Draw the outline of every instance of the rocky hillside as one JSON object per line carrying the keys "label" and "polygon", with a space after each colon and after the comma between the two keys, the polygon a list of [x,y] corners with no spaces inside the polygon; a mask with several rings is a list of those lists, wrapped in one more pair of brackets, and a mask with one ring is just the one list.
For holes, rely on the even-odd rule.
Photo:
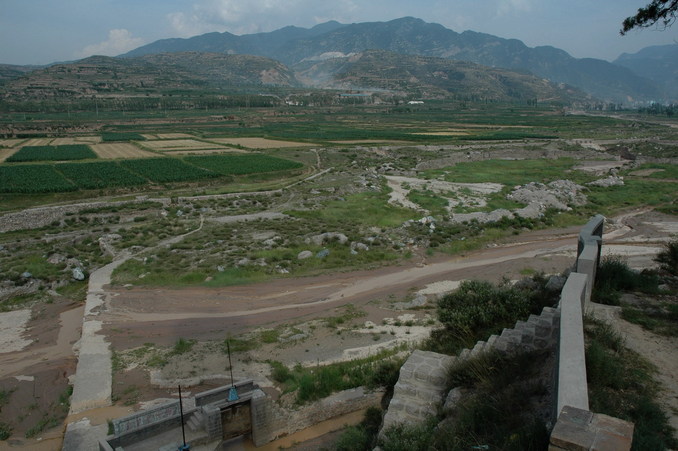
{"label": "rocky hillside", "polygon": [[452,96],[470,100],[481,100],[524,101],[528,100],[574,102],[587,100],[587,95],[576,89],[565,86],[558,86],[548,81],[529,74],[482,66],[477,64],[440,58],[402,55],[391,52],[373,50],[352,55],[315,62],[308,62],[298,65],[298,78],[306,83],[324,87],[347,89],[379,89],[426,98],[444,98]]}
{"label": "rocky hillside", "polygon": [[136,58],[118,58],[95,56],[67,64],[59,64],[37,70],[6,82],[4,88],[8,97],[44,98],[83,96],[106,94],[131,94],[160,93],[175,90],[212,90],[225,87],[270,85],[291,87],[298,85],[293,73],[284,65],[276,61],[262,57],[246,55],[229,55],[214,53],[187,52],[183,53],[149,55]]}
{"label": "rocky hillside", "polygon": [[661,94],[655,83],[626,69],[599,59],[577,59],[562,50],[547,46],[530,48],[517,39],[504,39],[492,35],[470,31],[459,33],[448,29],[439,24],[427,23],[419,19],[408,17],[386,22],[361,23],[346,25],[330,22],[308,29],[288,27],[273,32],[238,36],[227,33],[212,33],[185,39],[172,39],[157,41],[129,52],[126,56],[136,56],[161,52],[200,51],[255,54],[275,59],[291,66],[310,60],[317,60],[377,49],[403,54],[445,58],[472,62],[483,65],[530,72],[535,75],[559,83],[565,83],[579,88],[596,97],[616,101],[651,100],[658,98]]}

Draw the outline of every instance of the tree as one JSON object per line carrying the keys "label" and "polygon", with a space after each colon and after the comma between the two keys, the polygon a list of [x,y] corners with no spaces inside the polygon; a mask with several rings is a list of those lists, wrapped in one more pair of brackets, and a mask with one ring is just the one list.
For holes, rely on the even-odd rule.
{"label": "tree", "polygon": [[639,9],[636,15],[628,17],[623,21],[620,34],[624,35],[629,31],[635,28],[646,28],[652,26],[657,23],[662,23],[664,27],[670,26],[676,19],[676,15],[678,11],[678,0],[653,0],[646,6]]}

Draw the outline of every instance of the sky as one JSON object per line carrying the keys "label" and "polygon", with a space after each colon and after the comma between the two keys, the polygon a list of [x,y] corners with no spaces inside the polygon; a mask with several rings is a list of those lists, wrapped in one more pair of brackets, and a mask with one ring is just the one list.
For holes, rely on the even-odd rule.
{"label": "sky", "polygon": [[622,53],[634,53],[646,46],[678,43],[678,24],[666,29],[655,27],[629,32],[625,37],[619,34],[621,22],[650,0],[330,0],[0,0],[0,64],[35,65],[80,59],[94,54],[115,56],[159,39],[189,37],[209,32],[229,32],[237,35],[271,31],[290,25],[309,28],[332,19],[347,24],[351,23],[385,21],[410,16],[442,25],[457,32],[471,30],[521,40],[530,47],[549,45],[560,48],[578,58],[591,57],[612,61]]}

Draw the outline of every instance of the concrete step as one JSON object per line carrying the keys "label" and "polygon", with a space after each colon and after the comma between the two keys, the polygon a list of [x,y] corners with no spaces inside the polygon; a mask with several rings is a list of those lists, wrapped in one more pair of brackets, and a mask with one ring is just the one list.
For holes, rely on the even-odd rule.
{"label": "concrete step", "polygon": [[478,341],[471,351],[470,353],[470,357],[476,357],[483,353],[485,351],[486,343],[487,342],[482,341]]}
{"label": "concrete step", "polygon": [[496,335],[491,335],[488,339],[486,345],[486,349],[489,350],[494,348],[496,340],[497,340],[498,336]]}

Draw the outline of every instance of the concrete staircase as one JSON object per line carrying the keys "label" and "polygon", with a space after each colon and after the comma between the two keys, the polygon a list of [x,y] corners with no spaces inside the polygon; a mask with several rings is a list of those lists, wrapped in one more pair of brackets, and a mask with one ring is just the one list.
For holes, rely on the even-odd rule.
{"label": "concrete staircase", "polygon": [[205,431],[205,417],[201,409],[197,409],[193,414],[186,423],[189,429],[194,432],[201,431]]}
{"label": "concrete staircase", "polygon": [[381,433],[390,427],[400,423],[415,424],[424,421],[427,415],[435,414],[447,395],[445,390],[448,370],[453,365],[492,351],[507,353],[541,350],[553,348],[557,342],[560,317],[559,309],[545,307],[540,315],[530,315],[527,321],[517,321],[513,329],[504,329],[500,335],[492,335],[485,341],[478,341],[472,349],[464,349],[455,357],[416,349],[401,368],[399,378],[394,388],[394,393],[383,421]]}

